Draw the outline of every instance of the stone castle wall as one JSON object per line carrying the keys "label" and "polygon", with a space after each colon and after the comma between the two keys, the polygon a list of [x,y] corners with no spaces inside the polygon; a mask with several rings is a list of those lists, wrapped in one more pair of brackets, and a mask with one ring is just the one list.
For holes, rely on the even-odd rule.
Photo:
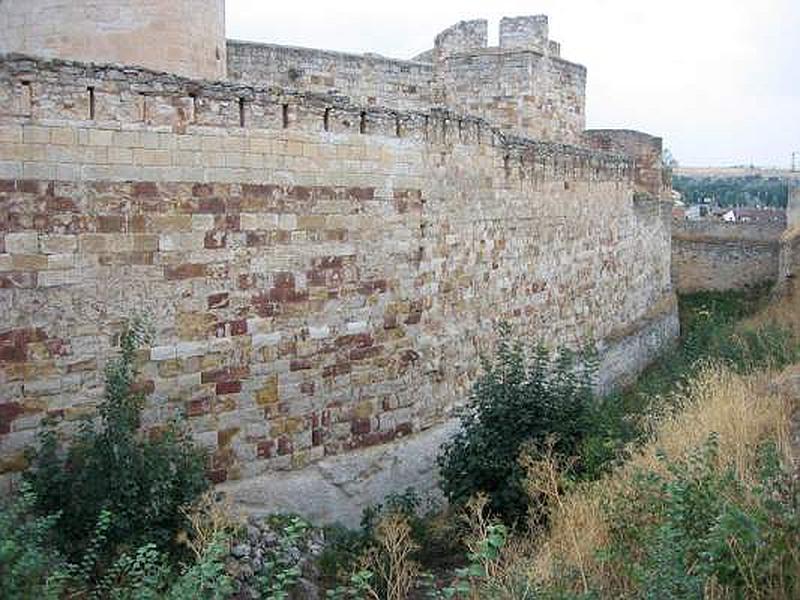
{"label": "stone castle wall", "polygon": [[136,65],[197,78],[220,79],[225,76],[225,0],[4,0],[0,5],[0,54],[15,52],[45,57],[74,59],[88,62]]}
{"label": "stone castle wall", "polygon": [[705,290],[720,290],[741,289],[773,282],[778,280],[780,241],[784,228],[784,223],[728,223],[716,221],[694,221],[674,220],[672,231],[672,269],[673,283],[677,292],[687,293]]}
{"label": "stone castle wall", "polygon": [[426,63],[391,59],[373,55],[363,55],[268,44],[235,41],[229,40],[227,44],[228,74],[231,79],[257,85],[273,85],[289,89],[296,89],[314,92],[339,94],[349,97],[353,102],[366,106],[380,106],[391,109],[425,111],[435,104],[433,96],[433,65]]}
{"label": "stone castle wall", "polygon": [[[204,83],[141,70],[5,57],[0,63],[0,341],[0,469],[6,476],[24,466],[22,452],[44,415],[56,416],[68,431],[102,394],[102,369],[124,320],[143,310],[152,319],[156,340],[142,356],[143,384],[150,393],[144,424],[154,427],[176,411],[184,411],[197,439],[213,452],[212,478],[229,485],[243,502],[330,519],[335,508],[356,511],[388,490],[431,482],[435,444],[447,430],[451,408],[463,400],[499,319],[508,319],[521,334],[555,345],[595,337],[604,355],[603,387],[638,370],[678,331],[669,270],[669,205],[632,196],[643,178],[629,157],[576,147],[507,138],[484,121],[447,112],[408,113],[351,105],[340,99],[230,83]],[[358,500],[344,508],[318,501],[344,493]]]}
{"label": "stone castle wall", "polygon": [[356,102],[396,110],[428,110],[435,107],[478,116],[511,134],[542,140],[574,144],[584,143],[581,136],[585,126],[585,100],[586,68],[561,59],[559,45],[548,39],[548,22],[545,16],[505,18],[501,21],[499,47],[488,47],[488,24],[486,20],[461,21],[436,36],[433,51],[424,55],[425,62],[396,60],[373,55],[358,55],[303,48],[233,41],[228,41],[228,74],[231,79],[248,83],[346,95]]}

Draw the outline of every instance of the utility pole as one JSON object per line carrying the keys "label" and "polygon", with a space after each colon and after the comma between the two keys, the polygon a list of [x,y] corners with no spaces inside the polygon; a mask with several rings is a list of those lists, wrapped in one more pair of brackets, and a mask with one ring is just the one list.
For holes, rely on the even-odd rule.
{"label": "utility pole", "polygon": [[797,160],[799,153],[795,151],[796,152],[792,152],[791,169],[792,172],[797,172]]}

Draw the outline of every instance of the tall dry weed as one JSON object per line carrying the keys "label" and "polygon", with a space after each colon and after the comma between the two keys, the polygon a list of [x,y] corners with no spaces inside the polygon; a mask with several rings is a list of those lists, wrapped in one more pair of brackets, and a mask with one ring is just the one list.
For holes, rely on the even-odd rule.
{"label": "tall dry weed", "polygon": [[[626,585],[608,565],[597,559],[598,550],[608,546],[612,525],[604,508],[612,498],[634,497],[634,474],[643,471],[656,472],[666,478],[671,477],[659,456],[664,455],[680,461],[704,443],[712,433],[717,433],[719,444],[719,462],[731,464],[742,481],[752,483],[757,480],[757,455],[759,443],[769,437],[774,439],[785,457],[790,460],[789,427],[793,403],[790,399],[768,391],[763,377],[744,377],[720,368],[708,367],[683,392],[683,409],[665,418],[655,427],[653,439],[618,470],[599,481],[578,486],[565,495],[559,496],[550,513],[550,527],[530,563],[529,573],[538,583],[549,584],[563,580],[566,573],[575,583],[571,586],[574,592],[583,592],[589,583],[593,589],[620,591]],[[532,465],[530,479],[539,491],[557,476],[548,465]]]}
{"label": "tall dry weed", "polygon": [[374,574],[382,591],[369,583],[367,593],[377,600],[407,600],[421,572],[419,564],[410,557],[419,548],[412,536],[412,531],[406,515],[394,511],[383,517],[377,525],[375,531],[376,547],[370,549],[362,559],[363,568]]}

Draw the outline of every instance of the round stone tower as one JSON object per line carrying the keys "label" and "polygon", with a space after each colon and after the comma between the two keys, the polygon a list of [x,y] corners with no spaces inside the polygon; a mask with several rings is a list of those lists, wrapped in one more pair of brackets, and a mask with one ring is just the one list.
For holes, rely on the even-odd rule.
{"label": "round stone tower", "polygon": [[115,63],[140,66],[193,78],[222,79],[226,73],[225,0],[0,0],[0,53],[19,52],[35,56],[68,59],[99,63]]}

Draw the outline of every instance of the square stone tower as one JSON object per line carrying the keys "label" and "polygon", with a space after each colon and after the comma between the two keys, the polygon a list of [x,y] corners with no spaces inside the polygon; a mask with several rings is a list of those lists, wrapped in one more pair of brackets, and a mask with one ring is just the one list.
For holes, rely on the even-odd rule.
{"label": "square stone tower", "polygon": [[5,0],[0,3],[0,53],[21,53],[42,57],[69,59],[86,62],[134,65],[199,79],[222,79],[226,76],[225,0]]}

